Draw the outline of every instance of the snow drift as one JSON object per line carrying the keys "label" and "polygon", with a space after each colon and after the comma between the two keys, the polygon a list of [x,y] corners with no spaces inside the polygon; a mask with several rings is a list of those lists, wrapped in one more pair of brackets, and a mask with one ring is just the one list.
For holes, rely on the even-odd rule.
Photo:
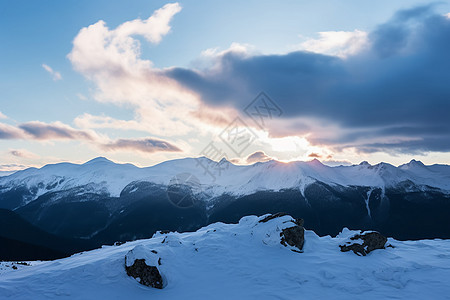
{"label": "snow drift", "polygon": [[[2,263],[0,270],[0,298],[5,299],[200,299],[362,299],[402,298],[407,299],[445,299],[450,293],[450,287],[447,282],[450,275],[450,241],[442,240],[404,241],[387,240],[394,247],[373,251],[366,256],[358,256],[350,252],[340,252],[339,246],[358,232],[345,230],[335,238],[318,236],[312,231],[305,231],[305,241],[302,254],[280,244],[280,233],[296,221],[287,215],[261,222],[264,217],[249,216],[241,219],[239,224],[216,223],[191,233],[157,233],[150,239],[134,241],[117,246],[105,246],[100,249],[74,255],[68,258],[45,262],[33,261],[30,266],[16,265],[17,270],[11,269],[12,263]],[[156,251],[161,259],[158,268],[164,276],[166,286],[162,290],[144,286],[125,273],[124,258],[133,249],[142,256]]]}

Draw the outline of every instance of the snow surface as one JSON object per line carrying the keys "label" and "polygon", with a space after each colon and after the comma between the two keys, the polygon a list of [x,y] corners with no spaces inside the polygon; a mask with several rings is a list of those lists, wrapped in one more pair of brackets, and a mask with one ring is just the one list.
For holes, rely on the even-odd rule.
{"label": "snow surface", "polygon": [[[280,244],[280,230],[293,225],[291,217],[285,216],[262,223],[257,222],[262,218],[250,216],[242,218],[238,224],[212,224],[193,233],[158,233],[151,239],[129,242],[120,246],[105,246],[99,249],[74,255],[68,258],[45,262],[31,262],[31,266],[19,266],[18,270],[6,267],[6,262],[0,270],[0,299],[198,299],[399,299],[449,299],[450,295],[450,240],[399,241],[388,239],[395,248],[374,251],[363,257],[349,252],[341,253],[338,246],[358,232],[345,229],[337,238],[319,237],[312,231],[305,231],[304,253],[296,253]],[[134,279],[127,276],[124,268],[125,256],[133,248],[136,256],[145,256],[153,250],[157,251],[162,263],[158,268],[167,282],[166,288],[160,290],[143,286]]]}
{"label": "snow surface", "polygon": [[297,188],[303,193],[305,188],[316,180],[332,185],[378,187],[382,188],[394,186],[403,181],[412,181],[422,188],[428,186],[441,189],[446,192],[450,192],[450,165],[438,165],[426,166],[414,160],[407,164],[397,167],[385,163],[381,163],[373,166],[364,161],[361,165],[330,167],[324,165],[318,161],[284,163],[276,161],[271,161],[244,166],[235,165],[225,160],[220,165],[221,171],[213,177],[200,166],[208,165],[214,168],[218,164],[205,157],[197,158],[189,158],[167,161],[151,167],[140,168],[130,164],[117,164],[103,157],[99,157],[81,165],[68,163],[62,163],[45,166],[39,169],[32,168],[17,172],[9,176],[0,177],[0,192],[23,185],[36,192],[29,200],[33,200],[48,192],[65,190],[90,184],[90,188],[99,193],[104,193],[114,197],[119,196],[124,187],[134,181],[148,181],[158,184],[167,185],[174,176],[184,173],[192,174],[199,179],[203,191],[212,196],[218,196],[226,193],[234,195],[245,195],[261,190],[272,190],[276,191],[289,188]]}

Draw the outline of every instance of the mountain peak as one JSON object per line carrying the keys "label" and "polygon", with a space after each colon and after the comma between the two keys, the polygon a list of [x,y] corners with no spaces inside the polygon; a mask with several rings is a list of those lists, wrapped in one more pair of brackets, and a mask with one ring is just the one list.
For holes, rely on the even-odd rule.
{"label": "mountain peak", "polygon": [[219,164],[230,163],[227,159],[228,158],[223,157],[219,162]]}
{"label": "mountain peak", "polygon": [[366,161],[363,161],[358,165],[363,166],[371,166],[371,164],[370,163]]}
{"label": "mountain peak", "polygon": [[399,167],[403,169],[405,168],[418,167],[425,167],[425,165],[420,161],[418,161],[414,159],[413,159],[408,163],[404,164]]}
{"label": "mountain peak", "polygon": [[307,163],[311,164],[309,165],[316,166],[325,166],[316,158],[315,158]]}
{"label": "mountain peak", "polygon": [[95,158],[90,160],[83,164],[85,165],[89,164],[105,162],[109,163],[113,163],[112,161],[104,157],[97,157]]}
{"label": "mountain peak", "polygon": [[424,164],[420,161],[418,161],[414,159],[413,159],[407,164],[411,165],[424,166]]}

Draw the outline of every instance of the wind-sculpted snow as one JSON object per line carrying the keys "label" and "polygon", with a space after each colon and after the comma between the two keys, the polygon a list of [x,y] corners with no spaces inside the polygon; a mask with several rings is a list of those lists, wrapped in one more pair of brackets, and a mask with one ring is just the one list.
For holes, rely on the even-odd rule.
{"label": "wind-sculpted snow", "polygon": [[[312,231],[306,231],[303,253],[294,252],[280,244],[280,232],[285,228],[292,225],[292,217],[284,216],[260,224],[261,217],[250,216],[242,218],[238,224],[215,223],[192,233],[156,233],[152,239],[129,242],[119,246],[105,246],[100,249],[74,255],[69,258],[46,262],[30,262],[31,266],[17,265],[15,271],[10,263],[2,263],[0,267],[0,299],[227,299],[445,299],[450,293],[448,282],[450,275],[450,240],[398,241],[389,238],[388,243],[395,247],[371,251],[367,256],[358,256],[350,252],[340,252],[339,245],[358,232],[346,229],[335,238],[318,236]],[[124,256],[132,249],[139,249],[139,253],[155,251],[161,259],[158,268],[165,276],[166,286],[161,290],[143,286],[125,273]]]}
{"label": "wind-sculpted snow", "polygon": [[130,164],[116,164],[104,158],[97,158],[80,165],[68,163],[63,163],[45,166],[40,169],[30,168],[5,177],[0,177],[0,208],[2,204],[2,195],[16,188],[22,188],[27,190],[29,194],[23,197],[20,207],[44,194],[89,185],[99,194],[106,194],[111,197],[118,197],[124,188],[133,181],[144,181],[167,186],[176,175],[183,173],[192,174],[198,178],[204,192],[212,198],[225,194],[236,195],[247,195],[258,191],[267,190],[276,191],[293,188],[299,189],[302,194],[307,186],[317,181],[333,186],[358,186],[386,188],[409,182],[423,190],[435,188],[446,192],[450,191],[450,166],[444,165],[426,166],[414,160],[407,164],[397,167],[384,163],[372,166],[366,163],[350,166],[328,167],[318,161],[282,163],[277,161],[271,161],[245,166],[234,165],[227,161],[223,161],[220,175],[213,178],[199,166],[199,161],[208,164],[215,163],[204,157],[196,159],[190,158],[169,161],[150,167],[140,168]]}

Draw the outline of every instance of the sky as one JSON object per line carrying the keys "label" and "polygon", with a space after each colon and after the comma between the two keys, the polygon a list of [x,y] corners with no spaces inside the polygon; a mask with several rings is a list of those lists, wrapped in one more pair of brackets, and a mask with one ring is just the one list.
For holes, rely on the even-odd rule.
{"label": "sky", "polygon": [[224,157],[237,164],[248,164],[273,159],[285,161],[318,159],[328,165],[386,162],[397,165],[416,159],[428,164],[450,164],[450,1],[433,2],[413,1],[295,1],[62,1],[19,1],[0,2],[0,172],[66,161],[81,163],[100,155],[115,161],[145,166],[176,158],[206,156],[214,160]]}

